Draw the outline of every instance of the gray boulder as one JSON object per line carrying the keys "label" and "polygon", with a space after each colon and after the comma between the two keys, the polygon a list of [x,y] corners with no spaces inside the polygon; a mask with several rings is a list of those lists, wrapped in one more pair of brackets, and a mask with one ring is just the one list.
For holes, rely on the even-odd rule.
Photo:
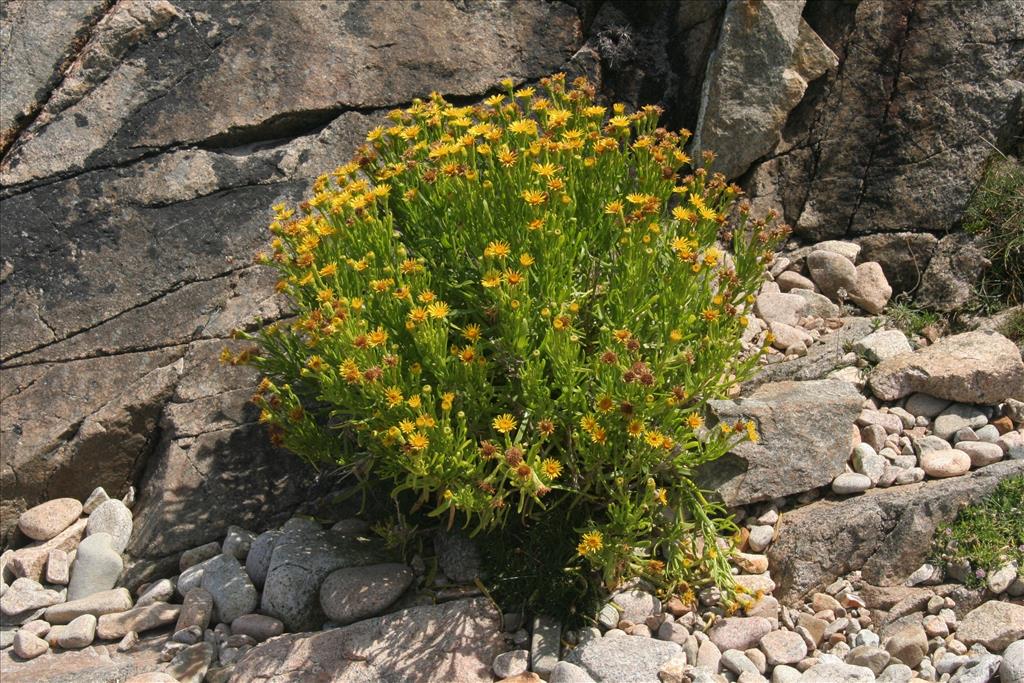
{"label": "gray boulder", "polygon": [[359,567],[350,567],[337,570],[328,575],[320,588],[320,604],[326,616],[337,624],[344,625],[369,617],[378,615],[397,600],[411,583],[414,577],[412,572],[406,565],[393,563]]}
{"label": "gray boulder", "polygon": [[799,493],[830,484],[843,471],[850,453],[852,429],[861,409],[862,397],[852,385],[835,379],[801,382],[782,382],[762,385],[746,398],[736,401],[711,401],[709,407],[714,416],[720,421],[753,420],[760,435],[758,443],[742,442],[725,456],[700,468],[697,474],[702,485],[717,490],[727,505],[734,506]]}
{"label": "gray boulder", "polygon": [[596,638],[586,642],[570,652],[565,661],[579,666],[597,681],[615,681],[619,683],[646,683],[659,680],[658,673],[662,666],[682,653],[682,649],[678,644],[645,637],[612,637]]}
{"label": "gray boulder", "polygon": [[391,554],[379,542],[314,529],[299,528],[284,531],[274,549],[262,596],[261,612],[282,620],[289,631],[310,630],[326,621],[318,598],[321,585],[328,575],[337,569],[383,563],[390,559]]}
{"label": "gray boulder", "polygon": [[112,499],[100,504],[89,516],[85,535],[90,536],[97,533],[108,533],[112,539],[112,547],[119,553],[123,552],[128,543],[133,527],[132,513],[124,503],[119,500]]}
{"label": "gray boulder", "polygon": [[931,549],[932,535],[938,526],[952,521],[962,506],[976,502],[993,490],[1003,478],[1024,474],[1024,461],[1003,461],[956,478],[902,486],[890,489],[872,489],[859,496],[838,501],[822,500],[789,512],[782,516],[777,539],[768,551],[772,575],[778,586],[774,596],[783,601],[794,600],[828,584],[854,570],[861,570],[865,582],[874,585],[898,585],[925,561]]}
{"label": "gray boulder", "polygon": [[901,354],[883,361],[869,375],[869,385],[875,396],[884,401],[892,401],[916,392],[952,401],[989,405],[997,404],[1009,398],[1021,399],[1024,395],[1024,365],[1020,351],[1014,343],[1000,334],[990,331],[974,331],[943,338],[934,344],[909,354]]}
{"label": "gray boulder", "polygon": [[87,537],[79,545],[76,556],[71,568],[67,597],[69,601],[79,600],[96,593],[113,589],[123,569],[123,562],[121,556],[114,546],[114,539],[106,532],[98,532]]}
{"label": "gray boulder", "polygon": [[211,593],[214,605],[213,620],[230,624],[235,618],[254,612],[259,602],[259,596],[257,590],[234,555],[222,554],[205,562],[205,567],[200,587]]}
{"label": "gray boulder", "polygon": [[282,532],[278,530],[270,530],[261,534],[254,539],[247,554],[245,567],[248,574],[255,585],[262,588],[267,577],[274,548]]}

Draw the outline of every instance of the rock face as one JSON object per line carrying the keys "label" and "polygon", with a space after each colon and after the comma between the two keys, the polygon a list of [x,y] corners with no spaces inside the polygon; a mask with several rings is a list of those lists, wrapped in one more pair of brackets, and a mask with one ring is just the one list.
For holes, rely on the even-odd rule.
{"label": "rock face", "polygon": [[490,667],[494,657],[505,649],[501,634],[501,617],[486,599],[474,599],[408,609],[341,628],[313,634],[290,634],[276,638],[251,650],[236,665],[231,682],[263,681],[270,683],[301,682],[312,676],[341,683],[372,680],[412,680],[433,683],[456,681],[492,681]]}
{"label": "rock face", "polygon": [[[944,233],[954,228],[992,150],[985,144],[983,130],[1006,151],[1022,130],[1016,103],[1024,86],[1017,76],[1019,61],[1015,46],[1024,35],[1024,7],[1012,2],[994,2],[975,7],[951,0],[922,3],[911,0],[864,0],[858,3],[807,3],[804,18],[838,56],[840,65],[811,86],[803,101],[786,120],[780,143],[751,171],[746,185],[756,194],[755,206],[776,207],[801,237],[812,240],[892,232]],[[885,261],[875,255],[861,260]]]}
{"label": "rock face", "polygon": [[777,539],[768,551],[773,577],[779,586],[774,596],[783,601],[805,595],[817,587],[825,586],[854,568],[861,568],[864,581],[874,585],[897,585],[923,563],[930,549],[932,535],[937,527],[954,519],[961,505],[974,503],[992,491],[1003,478],[1024,473],[1024,461],[1003,461],[973,472],[965,476],[902,486],[892,489],[873,489],[857,497],[839,501],[820,501],[783,515]]}
{"label": "rock face", "polygon": [[804,0],[766,0],[759,3],[729,3],[725,11],[717,47],[708,62],[695,141],[696,150],[714,150],[718,156],[716,168],[730,178],[738,178],[757,159],[775,147],[788,114],[801,99],[810,82],[838,63],[835,55],[801,17]]}
{"label": "rock face", "polygon": [[757,443],[743,442],[725,457],[701,467],[699,474],[703,485],[716,488],[727,505],[738,505],[798,493],[828,484],[843,471],[851,447],[850,434],[861,407],[862,397],[850,384],[839,380],[816,380],[804,382],[781,382],[763,385],[741,401],[711,401],[710,408],[719,420],[751,419],[756,422],[760,438]]}
{"label": "rock face", "polygon": [[[256,378],[244,368],[217,368],[215,359],[232,328],[283,316],[270,272],[248,265],[263,236],[267,207],[278,201],[299,199],[317,174],[338,164],[389,109],[435,90],[451,96],[484,95],[507,76],[519,81],[539,78],[565,66],[581,42],[577,12],[565,3],[490,3],[482,5],[388,3],[376,9],[330,3],[277,3],[260,11],[243,3],[221,3],[201,8],[188,0],[115,3],[86,0],[45,19],[26,2],[9,3],[0,32],[4,39],[0,209],[3,213],[2,379],[0,545],[22,511],[48,497],[64,495],[82,500],[98,485],[116,498],[142,476],[130,557],[151,561],[220,536],[229,525],[265,529],[275,515],[301,502],[310,473],[301,464],[270,447],[245,401]],[[269,36],[295,36],[299,32],[324,36],[284,53]],[[202,513],[187,524],[170,524],[185,508]],[[19,112],[37,112],[31,123]]]}
{"label": "rock face", "polygon": [[1014,343],[998,333],[990,331],[975,331],[944,338],[933,345],[909,354],[900,354],[881,363],[872,371],[868,381],[873,393],[882,400],[893,400],[918,392],[947,400],[988,405],[1000,403],[1008,398],[1020,399],[1024,394],[1024,364],[1020,351]]}

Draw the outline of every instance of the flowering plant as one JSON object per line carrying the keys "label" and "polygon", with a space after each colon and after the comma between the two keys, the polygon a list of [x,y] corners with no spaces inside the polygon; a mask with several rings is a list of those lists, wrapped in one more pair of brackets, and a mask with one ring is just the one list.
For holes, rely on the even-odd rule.
{"label": "flowering plant", "polygon": [[265,375],[254,398],[274,440],[313,462],[327,461],[394,483],[393,494],[414,497],[414,506],[474,531],[499,529],[513,516],[538,519],[559,505],[583,511],[581,526],[571,530],[577,567],[599,569],[608,586],[640,573],[669,589],[700,575],[730,586],[728,565],[716,542],[727,523],[690,480],[694,467],[723,455],[738,439],[757,439],[754,423],[705,425],[705,401],[726,395],[753,369],[759,353],[742,353],[741,332],[775,243],[785,232],[738,210],[732,228],[727,219],[740,190],[703,168],[682,172],[692,162],[682,148],[690,133],[658,129],[656,106],[630,114],[595,104],[593,87],[580,78],[567,90],[561,73],[541,81],[541,87],[508,88],[475,106],[454,106],[437,95],[389,115],[390,125],[375,128],[352,160],[316,180],[313,196],[298,207],[274,206],[272,253],[257,258],[280,271],[277,289],[292,299],[298,315],[290,324],[270,324],[251,337],[259,346],[227,360],[253,363]]}

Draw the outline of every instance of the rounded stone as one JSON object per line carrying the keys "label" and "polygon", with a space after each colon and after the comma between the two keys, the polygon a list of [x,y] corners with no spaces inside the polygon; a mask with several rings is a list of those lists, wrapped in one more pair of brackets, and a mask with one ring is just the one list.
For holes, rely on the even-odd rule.
{"label": "rounded stone", "polygon": [[255,585],[261,588],[265,582],[270,566],[273,551],[282,532],[278,530],[271,530],[258,535],[251,544],[247,554],[245,567],[248,574]]}
{"label": "rounded stone", "polygon": [[284,631],[284,624],[279,620],[268,616],[256,614],[248,614],[236,618],[231,624],[231,632],[235,634],[248,635],[258,642],[281,635]]}
{"label": "rounded stone", "polygon": [[83,506],[79,501],[72,498],[59,498],[38,505],[22,513],[18,520],[18,528],[28,537],[37,541],[45,541],[53,538],[66,529],[78,519],[82,512]]}
{"label": "rounded stone", "polygon": [[807,656],[808,651],[807,646],[803,638],[795,632],[779,630],[771,632],[762,637],[759,645],[760,649],[765,655],[768,664],[772,666],[783,664],[787,665],[797,663]]}
{"label": "rounded stone", "polygon": [[110,535],[112,539],[112,546],[117,553],[123,552],[128,543],[133,528],[132,513],[121,501],[112,499],[100,504],[90,515],[86,530],[86,537],[91,536],[97,533],[105,533]]}
{"label": "rounded stone", "polygon": [[339,624],[344,625],[379,614],[398,599],[411,583],[414,576],[412,571],[403,564],[390,563],[361,567],[351,567],[336,570],[325,578],[320,591],[320,603],[325,614],[332,620]]}
{"label": "rounded stone", "polygon": [[928,476],[939,478],[947,478],[962,475],[969,471],[971,466],[971,459],[963,450],[953,449],[927,452],[921,456],[920,466]]}
{"label": "rounded stone", "polygon": [[116,583],[123,568],[123,562],[119,553],[114,547],[114,539],[104,531],[86,537],[79,546],[71,571],[67,597],[68,601],[78,600],[98,592],[112,589]]}
{"label": "rounded stone", "polygon": [[259,601],[258,592],[236,557],[228,554],[222,554],[209,560],[205,564],[201,587],[212,595],[214,606],[214,619],[228,624],[238,617],[255,611]]}
{"label": "rounded stone", "polygon": [[13,646],[15,654],[24,659],[33,659],[47,652],[50,648],[49,643],[30,632],[24,630],[20,630],[14,635]]}
{"label": "rounded stone", "polygon": [[521,649],[502,653],[496,656],[493,662],[492,667],[494,674],[500,678],[507,678],[520,675],[526,672],[528,668],[530,654],[528,650]]}
{"label": "rounded stone", "polygon": [[992,464],[1001,460],[1004,455],[1001,447],[995,443],[991,443],[982,441],[966,441],[957,443],[957,449],[967,454],[971,462],[971,468],[983,467]]}
{"label": "rounded stone", "polygon": [[71,621],[63,630],[58,638],[58,643],[61,648],[68,649],[82,649],[92,644],[95,637],[97,625],[97,617],[91,614],[84,614]]}
{"label": "rounded stone", "polygon": [[857,269],[850,260],[836,253],[822,250],[818,250],[810,253],[807,257],[806,262],[811,278],[818,286],[824,295],[834,300],[838,298],[839,290],[845,290],[846,297],[855,290],[857,283]]}
{"label": "rounded stone", "polygon": [[849,472],[838,475],[832,484],[832,489],[836,494],[845,495],[849,495],[863,492],[871,488],[872,484],[871,478],[864,474],[853,472]]}

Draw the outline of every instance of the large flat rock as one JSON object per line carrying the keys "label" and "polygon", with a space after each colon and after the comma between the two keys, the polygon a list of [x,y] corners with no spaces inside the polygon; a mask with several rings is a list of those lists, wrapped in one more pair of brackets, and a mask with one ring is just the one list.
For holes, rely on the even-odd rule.
{"label": "large flat rock", "polygon": [[849,572],[860,569],[866,582],[875,585],[898,585],[924,562],[930,550],[933,534],[937,527],[953,520],[962,505],[976,502],[989,493],[1006,477],[1024,474],[1024,461],[1003,461],[958,477],[884,489],[874,489],[856,497],[840,500],[823,500],[782,515],[777,539],[768,552],[773,578],[778,585],[775,596],[782,600],[795,600]]}
{"label": "large flat rock", "polygon": [[736,401],[712,401],[709,408],[717,418],[731,423],[738,419],[755,421],[761,439],[757,442],[743,441],[725,456],[701,467],[697,472],[701,485],[716,490],[727,505],[734,506],[799,493],[828,484],[843,471],[851,449],[851,431],[862,404],[862,397],[853,386],[840,380],[828,379],[802,382],[788,381],[762,385],[746,398]]}
{"label": "large flat rock", "polygon": [[322,632],[290,634],[275,638],[251,650],[237,663],[231,683],[299,683],[310,680],[328,680],[334,683],[362,683],[368,681],[415,681],[423,683],[467,683],[492,681],[491,662],[505,647],[501,633],[501,616],[488,600],[481,598],[408,609],[341,628]]}

